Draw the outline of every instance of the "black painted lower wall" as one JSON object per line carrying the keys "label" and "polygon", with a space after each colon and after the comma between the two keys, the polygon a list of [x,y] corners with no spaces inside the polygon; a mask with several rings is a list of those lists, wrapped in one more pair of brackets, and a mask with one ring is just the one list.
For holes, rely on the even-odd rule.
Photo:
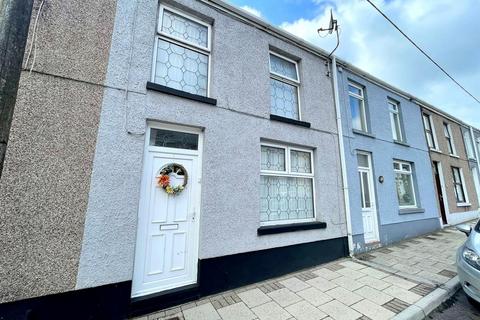
{"label": "black painted lower wall", "polygon": [[199,260],[198,284],[152,295],[134,299],[130,299],[131,287],[131,281],[113,284],[104,286],[29,299],[4,304],[0,304],[0,320],[14,320],[67,319],[71,320],[82,319],[125,319],[131,316],[137,316],[196,299],[208,295],[239,287],[331,261],[348,255],[348,246],[346,237],[334,239],[314,242],[214,258]]}

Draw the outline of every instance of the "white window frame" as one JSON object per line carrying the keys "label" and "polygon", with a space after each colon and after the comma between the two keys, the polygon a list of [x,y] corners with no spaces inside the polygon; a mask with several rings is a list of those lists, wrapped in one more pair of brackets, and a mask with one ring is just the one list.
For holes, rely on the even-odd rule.
{"label": "white window frame", "polygon": [[[400,108],[400,103],[390,98],[388,98],[387,105],[388,103],[389,111],[389,115],[392,128],[392,137],[394,141],[403,142],[404,138],[402,128],[402,122]],[[398,137],[394,137],[394,131],[396,131],[395,121],[394,114],[398,115],[397,116],[398,124],[398,130],[397,134],[399,139],[396,138]],[[392,107],[396,107],[396,110],[393,108]]]}
{"label": "white window frame", "polygon": [[[353,116],[351,120],[352,122],[352,129],[367,133],[369,132],[369,129],[367,116],[365,98],[365,93],[364,87],[358,85],[351,81],[348,81],[348,86],[351,86],[356,88],[360,90],[361,94],[362,95],[360,95],[353,93],[348,89],[348,95],[360,100],[361,102],[361,109],[362,107],[361,114],[362,118],[361,121],[363,121],[365,126],[365,130],[357,129],[358,128],[353,128]],[[351,114],[351,106],[349,102],[350,112]]]}
{"label": "white window frame", "polygon": [[[296,87],[297,94],[298,112],[298,119],[293,119],[301,121],[302,119],[301,105],[300,94],[300,75],[299,71],[298,62],[292,59],[288,58],[273,51],[269,50],[269,59],[268,57],[269,64],[269,68],[270,78]],[[279,58],[292,63],[295,65],[296,72],[298,80],[290,78],[272,71],[271,64],[270,55],[278,56]]]}
{"label": "white window frame", "polygon": [[[313,214],[313,218],[301,219],[293,219],[273,221],[268,221],[260,222],[260,226],[278,225],[299,223],[316,221],[317,217],[316,212],[316,196],[314,172],[314,165],[313,150],[290,146],[286,145],[267,142],[261,142],[261,147],[271,147],[281,149],[283,149],[285,153],[285,171],[281,171],[269,170],[260,169],[260,176],[288,177],[295,178],[310,178],[312,181]],[[312,173],[299,173],[291,171],[291,159],[290,151],[296,151],[305,152],[310,154],[311,168]],[[261,162],[260,167],[261,169]]]}
{"label": "white window frame", "polygon": [[[207,97],[210,97],[211,68],[211,39],[212,27],[211,25],[192,16],[184,13],[171,7],[163,5],[159,5],[159,14],[156,34],[155,39],[153,59],[152,67],[151,82],[155,83],[156,62],[159,40],[163,40],[174,44],[190,50],[195,51],[204,55],[207,55],[208,59],[207,92]],[[164,10],[166,10],[181,16],[187,19],[207,27],[208,31],[207,40],[207,47],[200,46],[192,42],[172,35],[162,31],[163,17]]]}
{"label": "white window frame", "polygon": [[[400,205],[400,201],[399,204],[399,208],[402,209],[418,208],[418,205],[416,197],[416,189],[414,177],[413,172],[412,163],[405,161],[398,160],[394,160],[393,163],[395,164],[399,164],[399,169],[394,169],[395,179],[397,173],[410,175],[413,195],[414,205],[410,205],[404,206]],[[403,165],[408,165],[410,169],[411,170],[404,170],[402,166]],[[397,193],[397,201],[399,201],[398,198],[398,194],[396,189],[394,193]],[[395,188],[397,188],[396,183],[395,181]]]}
{"label": "white window frame", "polygon": [[[450,156],[458,157],[457,153],[455,145],[451,128],[451,125],[447,122],[443,122],[443,129],[445,138],[447,141],[447,146],[449,153]],[[450,146],[452,150],[451,154],[448,146]],[[445,128],[448,131],[446,132],[445,133]],[[448,133],[448,137],[447,135]]]}
{"label": "white window frame", "polygon": [[[435,151],[440,152],[438,141],[436,136],[434,124],[431,115],[427,113],[422,113],[422,121],[423,123],[425,136],[427,144],[427,147],[431,150]],[[427,130],[425,120],[426,118],[430,127],[429,131],[431,132],[432,137],[432,141],[434,145],[433,147],[432,147],[428,145]]]}
{"label": "white window frame", "polygon": [[478,161],[480,161],[480,137],[478,138],[476,138],[475,141],[476,145],[474,145],[474,148],[476,148],[477,160]]}
{"label": "white window frame", "polygon": [[[459,167],[452,166],[451,168],[453,184],[454,184],[454,191],[456,198],[456,202],[458,207],[467,206],[471,206],[465,182],[464,174],[463,173],[463,168]],[[465,202],[458,202],[458,200],[456,194],[456,188],[457,182],[455,181],[455,177],[454,170],[458,168],[460,179],[461,179],[460,184],[461,185],[465,200]]]}
{"label": "white window frame", "polygon": [[[465,149],[468,160],[469,159],[477,160],[476,157],[475,147],[471,132],[468,128],[462,128],[465,130],[461,130],[465,146]],[[470,149],[470,153],[469,151]]]}

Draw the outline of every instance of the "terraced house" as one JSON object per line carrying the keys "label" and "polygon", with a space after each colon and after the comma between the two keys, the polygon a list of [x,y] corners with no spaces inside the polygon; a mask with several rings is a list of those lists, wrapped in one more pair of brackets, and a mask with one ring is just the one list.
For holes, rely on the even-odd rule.
{"label": "terraced house", "polygon": [[479,166],[480,154],[480,130],[479,130],[470,126],[468,127],[462,127],[462,132],[466,148],[469,161],[469,165],[473,180],[478,202],[480,207],[480,170]]}
{"label": "terraced house", "polygon": [[[326,63],[327,54],[222,2],[212,1],[119,1],[53,2],[42,8],[36,32],[36,62],[22,76],[11,137],[0,188],[2,195],[1,215],[7,237],[2,237],[1,246],[11,248],[1,258],[1,311],[10,315],[31,312],[50,319],[67,311],[74,317],[118,318],[157,309],[161,306],[264,279],[347,255],[346,230],[339,147],[332,84]],[[34,5],[33,19],[41,8],[38,0]],[[72,28],[72,13],[81,29]]]}
{"label": "terraced house", "polygon": [[362,252],[383,245],[436,230],[441,227],[435,196],[435,191],[430,166],[429,150],[423,134],[421,107],[411,99],[410,95],[383,82],[350,65],[340,63],[338,75],[345,154],[348,177],[350,209],[352,224],[354,252]]}
{"label": "terraced house", "polygon": [[[464,144],[466,125],[442,112],[340,60],[338,74],[333,59],[326,52],[219,0],[160,0],[51,1],[35,0],[16,102],[6,156],[0,180],[0,248],[0,319],[124,319],[298,270],[440,228],[442,207],[446,223],[450,224],[477,216],[478,203],[471,173],[478,161],[478,149],[474,160]],[[432,176],[431,159],[439,175]],[[473,139],[478,144],[478,131],[473,130]]]}
{"label": "terraced house", "polygon": [[[441,214],[443,224],[455,224],[478,217],[479,202],[469,159],[474,160],[473,146],[466,147],[470,144],[468,138],[471,134],[469,129],[460,121],[446,114],[435,108],[429,107],[423,107],[422,114],[425,134],[430,153],[432,164],[433,174],[437,196],[438,208]],[[467,138],[466,143],[463,138]]]}

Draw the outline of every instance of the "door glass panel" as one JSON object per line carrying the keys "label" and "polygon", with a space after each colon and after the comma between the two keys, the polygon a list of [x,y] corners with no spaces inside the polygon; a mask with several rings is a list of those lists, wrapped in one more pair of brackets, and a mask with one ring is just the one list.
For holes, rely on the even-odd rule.
{"label": "door glass panel", "polygon": [[362,190],[364,194],[364,199],[365,199],[363,208],[371,208],[370,192],[369,188],[368,177],[368,173],[366,172],[362,172],[362,180],[363,186]]}
{"label": "door glass panel", "polygon": [[358,154],[357,157],[357,162],[359,167],[363,167],[368,168],[369,166],[368,160],[368,156],[364,154]]}
{"label": "door glass panel", "polygon": [[150,137],[150,146],[174,148],[194,150],[198,150],[198,135],[196,134],[181,132],[165,130],[153,128],[152,127]]}
{"label": "door glass panel", "polygon": [[359,178],[361,194],[360,193],[361,199],[361,208],[365,208],[364,194],[363,185],[362,176],[362,172],[359,172]]}

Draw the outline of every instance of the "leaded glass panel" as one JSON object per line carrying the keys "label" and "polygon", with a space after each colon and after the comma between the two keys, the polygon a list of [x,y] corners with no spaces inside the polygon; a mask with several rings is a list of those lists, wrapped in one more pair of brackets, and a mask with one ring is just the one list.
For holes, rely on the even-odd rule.
{"label": "leaded glass panel", "polygon": [[277,56],[272,54],[270,54],[270,68],[271,72],[275,73],[284,77],[298,81],[298,78],[297,71],[295,63],[288,61]]}
{"label": "leaded glass panel", "polygon": [[298,107],[298,100],[297,87],[271,78],[271,110],[272,114],[288,118],[297,119],[299,118]]}
{"label": "leaded glass panel", "polygon": [[311,163],[311,159],[310,155],[312,155],[308,152],[304,152],[295,150],[291,150],[290,157],[291,155],[290,163],[291,161],[291,171],[297,173],[310,173],[312,172]]}
{"label": "leaded glass panel", "polygon": [[207,95],[208,67],[208,56],[172,43],[159,39],[158,43],[156,63],[155,74],[155,83],[194,94],[205,96]]}
{"label": "leaded glass panel", "polygon": [[277,176],[261,176],[261,202],[260,217],[262,222],[273,221],[290,220],[314,218],[313,201],[313,188],[312,184],[313,180],[309,178],[281,177]]}
{"label": "leaded glass panel", "polygon": [[198,135],[196,134],[174,131],[165,130],[153,128],[152,127],[150,135],[150,146],[163,147],[185,149],[194,150],[198,150]]}
{"label": "leaded glass panel", "polygon": [[278,171],[285,171],[285,149],[266,146],[261,146],[261,170]]}
{"label": "leaded glass panel", "polygon": [[163,13],[161,31],[176,37],[203,47],[208,48],[208,27],[172,12],[164,8]]}

